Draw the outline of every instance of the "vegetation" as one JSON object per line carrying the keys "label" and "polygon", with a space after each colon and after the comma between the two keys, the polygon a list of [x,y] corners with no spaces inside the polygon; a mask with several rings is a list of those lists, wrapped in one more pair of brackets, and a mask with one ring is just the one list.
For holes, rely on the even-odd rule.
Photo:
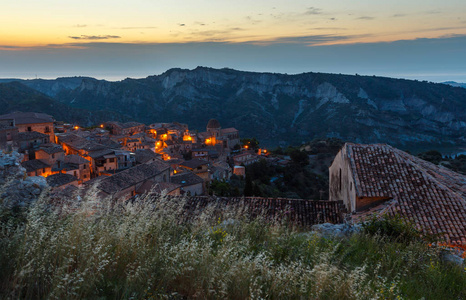
{"label": "vegetation", "polygon": [[445,156],[444,158],[439,151],[435,150],[431,150],[425,152],[419,153],[418,156],[422,159],[433,163],[438,165],[442,165],[456,172],[466,175],[466,155],[458,155],[455,157]]}
{"label": "vegetation", "polygon": [[81,205],[56,209],[46,199],[42,199],[29,209],[21,212],[4,209],[0,210],[0,298],[19,299],[75,299],[88,298],[111,299],[220,299],[266,298],[271,299],[422,299],[462,299],[466,298],[466,271],[459,267],[445,264],[439,259],[439,249],[414,239],[401,242],[376,232],[362,232],[346,239],[326,238],[277,223],[266,223],[260,218],[250,222],[246,216],[231,215],[224,211],[221,219],[215,219],[207,207],[202,215],[188,222],[180,222],[183,202],[159,198],[155,200],[150,195],[135,203],[116,208],[104,207],[85,198]]}

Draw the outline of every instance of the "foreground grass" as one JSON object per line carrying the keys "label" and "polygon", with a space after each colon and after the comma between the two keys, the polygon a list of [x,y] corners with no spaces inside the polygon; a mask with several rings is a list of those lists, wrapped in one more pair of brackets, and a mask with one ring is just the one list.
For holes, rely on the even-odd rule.
{"label": "foreground grass", "polygon": [[179,224],[181,203],[172,203],[162,198],[156,203],[129,205],[123,209],[98,208],[94,202],[65,212],[54,211],[44,198],[26,212],[16,214],[9,210],[0,211],[0,297],[12,299],[35,299],[39,298],[62,299],[98,298],[105,299],[156,299],[165,298],[238,299],[259,298],[282,299],[422,299],[466,299],[466,272],[461,268],[440,263],[438,250],[419,242],[398,242],[378,236],[359,234],[345,240],[326,239],[279,224],[268,224],[258,219],[249,222],[241,216],[235,216],[234,221],[224,214],[224,219],[211,219],[208,212],[190,223]]}

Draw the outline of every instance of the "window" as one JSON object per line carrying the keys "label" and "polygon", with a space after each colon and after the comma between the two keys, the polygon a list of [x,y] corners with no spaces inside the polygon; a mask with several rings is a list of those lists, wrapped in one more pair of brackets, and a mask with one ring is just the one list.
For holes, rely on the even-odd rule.
{"label": "window", "polygon": [[109,161],[110,162],[112,163],[116,161],[115,160],[114,158],[110,158]]}
{"label": "window", "polygon": [[83,178],[87,178],[87,175],[83,175]]}
{"label": "window", "polygon": [[342,171],[340,167],[339,172],[339,189],[341,192],[342,188]]}
{"label": "window", "polygon": [[87,165],[85,163],[83,166],[83,169],[87,169]]}
{"label": "window", "polygon": [[31,127],[27,127],[27,131],[30,131],[28,132],[32,131],[32,128]]}
{"label": "window", "polygon": [[77,174],[77,171],[74,171],[74,175],[76,178]]}
{"label": "window", "polygon": [[45,173],[45,168],[44,169],[43,167],[42,172]]}
{"label": "window", "polygon": [[45,129],[45,133],[49,133],[50,131],[49,126],[46,126]]}
{"label": "window", "polygon": [[52,154],[52,159],[54,159],[55,158],[55,154]]}

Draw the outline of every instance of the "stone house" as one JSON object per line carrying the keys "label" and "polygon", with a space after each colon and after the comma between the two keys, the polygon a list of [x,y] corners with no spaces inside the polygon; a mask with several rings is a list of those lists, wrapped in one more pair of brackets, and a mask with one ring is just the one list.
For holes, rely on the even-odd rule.
{"label": "stone house", "polygon": [[140,133],[145,131],[145,124],[140,123],[136,122],[129,122],[125,123],[115,122],[106,122],[108,123],[104,123],[104,127],[110,129],[111,134],[116,135],[123,135],[130,136],[135,134]]}
{"label": "stone house", "polygon": [[175,175],[170,178],[170,182],[176,184],[180,186],[179,190],[181,195],[191,195],[189,196],[203,195],[205,191],[205,183],[204,179],[197,175],[191,172],[186,172],[179,174]]}
{"label": "stone house", "polygon": [[63,149],[58,145],[48,143],[50,144],[45,144],[41,145],[39,149],[35,151],[35,158],[43,161],[52,166],[56,164],[57,161],[64,161],[65,155],[65,153]]}
{"label": "stone house", "polygon": [[63,160],[58,160],[53,167],[52,172],[55,173],[62,173],[71,175],[75,176],[80,183],[86,182],[91,179],[91,171],[90,162],[84,158],[78,155],[66,155]]}
{"label": "stone house", "polygon": [[157,160],[145,164],[141,164],[125,170],[108,177],[100,177],[93,180],[93,182],[88,182],[89,186],[95,184],[99,192],[100,197],[104,198],[107,197],[120,201],[124,201],[136,195],[144,192],[148,190],[152,184],[155,184],[161,182],[169,182],[170,167],[167,163]]}
{"label": "stone house", "polygon": [[71,185],[77,187],[78,185],[78,180],[75,176],[68,174],[58,173],[49,176],[46,178],[47,184],[53,188],[64,188]]}
{"label": "stone house", "polygon": [[209,162],[199,159],[191,159],[193,160],[184,161],[179,164],[179,168],[183,169],[187,171],[192,172],[202,178],[204,181],[209,182],[211,179],[209,171]]}
{"label": "stone house", "polygon": [[400,215],[416,225],[417,229],[430,234],[439,235],[440,239],[448,243],[466,245],[466,176],[454,172],[448,169],[425,161],[386,144],[377,144],[367,145],[346,143],[337,155],[329,169],[330,182],[329,187],[330,200],[342,200],[355,221],[364,219],[367,215],[378,214]]}
{"label": "stone house", "polygon": [[240,143],[239,132],[236,128],[228,128],[222,129],[219,121],[215,119],[210,119],[206,127],[206,132],[202,132],[198,134],[198,141],[203,143],[207,146],[211,146],[220,145],[223,150],[228,152],[235,146]]}
{"label": "stone house", "polygon": [[36,160],[30,160],[22,162],[21,164],[26,170],[28,176],[41,176],[46,177],[52,174],[52,166],[40,160],[34,159]]}
{"label": "stone house", "polygon": [[54,141],[54,123],[55,121],[52,116],[43,113],[27,112],[15,112],[7,114],[0,116],[0,120],[14,120],[16,126],[19,132],[39,132],[45,134],[49,136],[49,141]]}
{"label": "stone house", "polygon": [[238,166],[240,165],[244,165],[246,166],[259,161],[260,160],[260,156],[254,153],[248,152],[247,152],[233,156],[234,165]]}
{"label": "stone house", "polygon": [[15,143],[18,148],[19,153],[20,152],[27,152],[31,153],[40,146],[40,145],[49,143],[49,135],[38,132],[32,131],[30,132],[19,132]]}
{"label": "stone house", "polygon": [[0,120],[0,149],[8,150],[11,151],[13,146],[14,141],[17,140],[18,130],[19,129],[15,126],[14,119],[4,119]]}
{"label": "stone house", "polygon": [[118,170],[119,165],[117,155],[115,154],[115,150],[109,149],[104,149],[97,151],[93,151],[88,154],[91,162],[91,166],[94,176],[100,176],[104,173],[111,172]]}

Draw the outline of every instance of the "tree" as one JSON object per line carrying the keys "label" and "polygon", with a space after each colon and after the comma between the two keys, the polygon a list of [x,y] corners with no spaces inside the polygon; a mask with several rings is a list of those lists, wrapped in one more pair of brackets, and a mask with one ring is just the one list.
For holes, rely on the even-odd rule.
{"label": "tree", "polygon": [[306,152],[295,149],[290,152],[290,156],[293,162],[298,165],[303,166],[308,165],[309,163],[309,158]]}
{"label": "tree", "polygon": [[253,188],[253,184],[251,179],[250,176],[246,175],[245,182],[246,180],[245,185],[244,192],[244,196],[253,196],[254,191]]}

